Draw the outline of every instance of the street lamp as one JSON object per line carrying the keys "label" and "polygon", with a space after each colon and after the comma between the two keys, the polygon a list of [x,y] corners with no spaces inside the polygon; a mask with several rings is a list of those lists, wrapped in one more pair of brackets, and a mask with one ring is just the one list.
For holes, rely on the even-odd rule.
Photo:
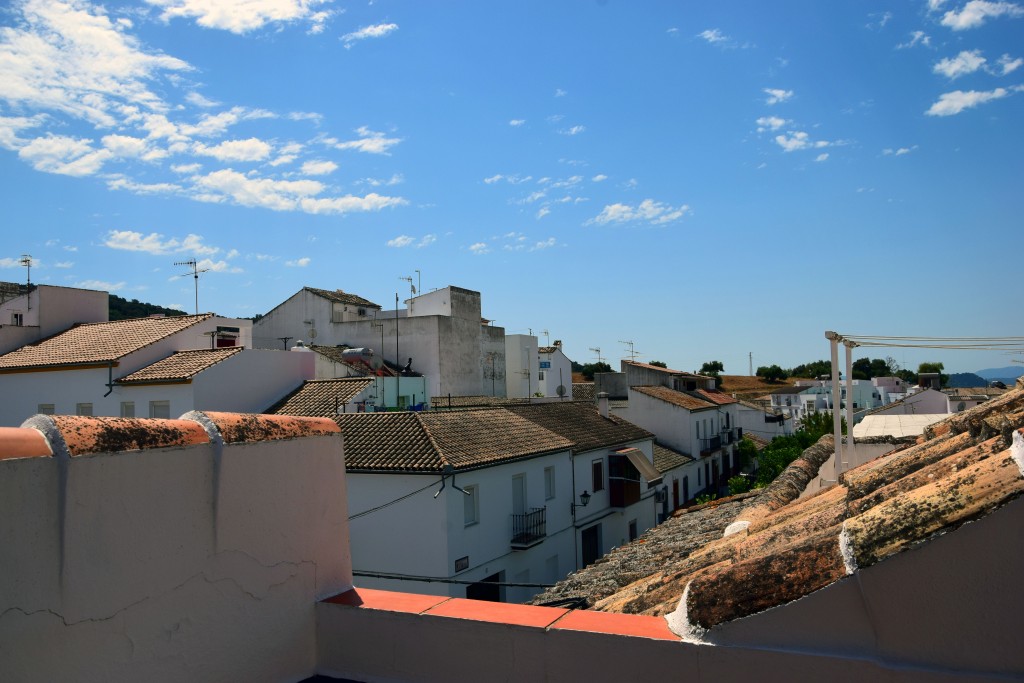
{"label": "street lamp", "polygon": [[590,501],[592,496],[587,490],[583,490],[585,491],[579,495],[580,500],[580,504],[576,504],[575,502],[570,502],[571,510],[571,514],[575,517],[575,507],[586,507]]}

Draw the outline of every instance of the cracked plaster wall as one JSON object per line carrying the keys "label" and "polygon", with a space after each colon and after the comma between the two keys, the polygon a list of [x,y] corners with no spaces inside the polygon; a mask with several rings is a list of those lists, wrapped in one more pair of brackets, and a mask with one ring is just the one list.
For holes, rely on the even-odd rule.
{"label": "cracked plaster wall", "polygon": [[315,601],[351,588],[344,472],[339,435],[221,445],[218,437],[206,445],[74,457],[58,456],[0,460],[0,681],[300,680],[316,672]]}

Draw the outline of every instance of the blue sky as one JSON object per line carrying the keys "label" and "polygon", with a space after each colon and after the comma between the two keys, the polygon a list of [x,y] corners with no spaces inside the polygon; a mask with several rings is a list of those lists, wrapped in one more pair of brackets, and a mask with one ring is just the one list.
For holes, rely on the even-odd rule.
{"label": "blue sky", "polygon": [[[485,315],[510,332],[563,340],[569,357],[587,363],[600,354],[616,366],[631,340],[639,358],[691,370],[718,358],[730,373],[745,374],[749,362],[790,366],[828,356],[824,330],[873,335],[1020,336],[1020,320],[1024,125],[1024,3],[1002,1],[834,2],[347,2],[308,0],[156,0],[110,3],[32,1],[9,3],[0,13],[0,189],[6,225],[0,280],[23,280],[20,254],[33,255],[33,282],[106,289],[122,296],[193,310],[192,279],[172,263],[195,257],[201,263],[200,308],[235,317],[265,312],[305,285],[356,292],[387,307],[409,294],[408,275],[428,290],[450,284],[482,291]],[[914,367],[922,360],[940,360],[953,372],[1010,364],[1004,353],[870,350]]]}

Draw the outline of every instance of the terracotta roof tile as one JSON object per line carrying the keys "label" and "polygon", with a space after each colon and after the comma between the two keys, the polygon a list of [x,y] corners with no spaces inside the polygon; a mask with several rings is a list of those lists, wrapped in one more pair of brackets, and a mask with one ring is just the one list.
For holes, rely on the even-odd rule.
{"label": "terracotta roof tile", "polygon": [[0,371],[26,368],[111,362],[215,316],[211,313],[197,315],[175,316],[159,318],[143,318],[76,325],[70,329],[41,341],[0,356]]}
{"label": "terracotta roof tile", "polygon": [[243,350],[242,346],[229,348],[179,351],[164,359],[145,367],[117,380],[117,384],[128,384],[160,382],[186,381],[203,371]]}
{"label": "terracotta roof tile", "polygon": [[359,306],[370,307],[380,309],[381,306],[369,300],[354,294],[348,293],[340,289],[334,290],[328,290],[310,287],[304,287],[307,291],[334,302]]}
{"label": "terracotta roof tile", "polygon": [[62,437],[70,454],[74,456],[102,453],[159,448],[182,447],[208,442],[209,438],[204,428],[196,422],[188,420],[69,416],[60,415],[50,416],[39,415],[31,418],[30,423],[39,420],[48,421]]}
{"label": "terracotta roof tile", "polygon": [[672,375],[684,376],[703,379],[714,379],[709,376],[705,376],[689,372],[672,369],[633,361],[623,361],[625,365],[656,371]]}
{"label": "terracotta roof tile", "polygon": [[629,389],[692,411],[708,409],[717,407],[711,401],[695,397],[689,393],[685,393],[661,386],[634,386]]}
{"label": "terracotta roof tile", "polygon": [[432,396],[430,406],[435,409],[478,408],[492,406],[501,406],[517,404],[526,404],[532,401],[528,398],[514,398],[490,396],[444,396]]}
{"label": "terracotta roof tile", "polygon": [[348,403],[357,395],[373,384],[375,380],[371,377],[352,377],[347,378],[316,380],[308,380],[300,387],[264,412],[270,414],[316,417],[333,417],[338,411],[338,407]]}
{"label": "terracotta roof tile", "polygon": [[664,473],[670,470],[694,461],[694,458],[690,456],[655,442],[653,446],[653,452],[654,466],[660,473]]}
{"label": "terracotta roof tile", "polygon": [[727,405],[737,403],[737,399],[734,398],[727,394],[717,390],[713,391],[700,389],[689,393],[709,401],[718,405]]}
{"label": "terracotta roof tile", "polygon": [[634,441],[654,438],[651,433],[614,415],[607,418],[601,416],[594,404],[566,401],[508,406],[509,411],[567,439],[574,444],[573,451],[580,452],[620,445]]}
{"label": "terracotta roof tile", "polygon": [[337,434],[340,430],[332,420],[324,418],[277,415],[248,414],[203,411],[196,413],[190,413],[185,416],[204,415],[216,428],[225,443],[236,443],[262,441],[270,441]]}
{"label": "terracotta roof tile", "polygon": [[34,457],[47,457],[53,455],[48,442],[41,432],[35,429],[25,428],[0,427],[0,460],[29,458]]}
{"label": "terracotta roof tile", "polygon": [[[985,515],[1024,494],[1024,475],[1010,448],[1012,439],[1024,446],[1019,430],[1024,426],[1024,390],[1020,389],[948,418],[917,445],[905,447],[844,473],[839,484],[810,496],[796,498],[831,453],[830,437],[823,437],[738,515],[729,528],[731,535],[707,542],[597,603],[597,609],[654,614],[684,613],[683,620],[698,638],[702,630],[794,600],[833,583],[846,576]],[[645,534],[647,545],[658,536],[660,527]]]}
{"label": "terracotta roof tile", "polygon": [[345,414],[334,416],[345,438],[346,467],[351,471],[402,472],[426,472],[441,473],[447,464],[456,469],[470,469],[572,448],[571,442],[502,408],[479,410]]}
{"label": "terracotta roof tile", "polygon": [[574,382],[572,386],[573,400],[596,402],[596,395],[594,382]]}

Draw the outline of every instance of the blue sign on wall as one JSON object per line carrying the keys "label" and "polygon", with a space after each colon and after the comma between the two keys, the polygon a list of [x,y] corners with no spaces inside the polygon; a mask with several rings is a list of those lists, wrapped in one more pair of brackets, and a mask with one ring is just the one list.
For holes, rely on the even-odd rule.
{"label": "blue sign on wall", "polygon": [[552,366],[551,365],[550,361],[541,361],[540,364],[540,368],[543,369],[548,369]]}

